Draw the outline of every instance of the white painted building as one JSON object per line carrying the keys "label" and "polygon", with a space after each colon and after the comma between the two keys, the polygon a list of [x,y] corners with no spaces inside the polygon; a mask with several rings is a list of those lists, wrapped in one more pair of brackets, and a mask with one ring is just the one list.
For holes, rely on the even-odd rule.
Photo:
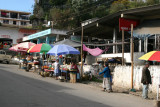
{"label": "white painted building", "polygon": [[0,49],[7,49],[13,45],[18,44],[16,43],[21,42],[23,41],[18,41],[19,39],[31,34],[38,32],[36,31],[38,30],[29,29],[14,27],[12,27],[0,26]]}
{"label": "white painted building", "polygon": [[38,31],[33,29],[29,29],[27,28],[33,26],[30,23],[29,17],[31,13],[27,12],[18,11],[10,10],[6,10],[0,9],[0,49],[7,49],[11,47],[11,46],[16,44],[20,42],[22,42],[22,38],[29,35],[37,32]]}

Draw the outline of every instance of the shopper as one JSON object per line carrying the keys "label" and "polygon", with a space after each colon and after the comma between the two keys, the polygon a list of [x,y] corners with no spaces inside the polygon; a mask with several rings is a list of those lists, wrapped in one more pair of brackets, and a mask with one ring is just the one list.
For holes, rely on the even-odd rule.
{"label": "shopper", "polygon": [[107,64],[106,62],[104,70],[101,72],[99,72],[99,75],[103,74],[103,91],[112,92],[111,79],[111,74],[110,70],[108,66],[108,62]]}
{"label": "shopper", "polygon": [[145,66],[143,67],[142,74],[141,82],[143,85],[143,87],[142,98],[147,99],[148,97],[148,88],[150,83],[151,85],[151,77],[150,72],[148,68],[149,68],[149,62],[146,62]]}
{"label": "shopper", "polygon": [[56,77],[56,81],[58,79],[58,75],[59,77],[61,72],[60,71],[59,59],[56,59],[56,62],[54,64],[54,73]]}

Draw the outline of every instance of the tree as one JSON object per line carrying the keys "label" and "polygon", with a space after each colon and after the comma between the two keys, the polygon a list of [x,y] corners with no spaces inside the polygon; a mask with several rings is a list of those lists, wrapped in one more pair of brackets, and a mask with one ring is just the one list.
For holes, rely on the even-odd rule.
{"label": "tree", "polygon": [[129,7],[129,1],[127,0],[117,0],[119,1],[114,1],[111,6],[110,11],[110,13],[114,13],[121,10],[128,9]]}
{"label": "tree", "polygon": [[133,8],[141,7],[146,5],[144,1],[142,0],[137,0],[139,1],[134,1],[130,2],[130,6],[128,7]]}
{"label": "tree", "polygon": [[54,27],[60,28],[64,28],[71,29],[74,27],[80,26],[82,21],[97,17],[102,17],[108,14],[108,5],[111,4],[106,2],[108,1],[104,0],[39,0],[39,3],[36,3],[36,4],[34,8],[34,14],[37,18],[42,17],[46,20],[50,20],[54,22]]}

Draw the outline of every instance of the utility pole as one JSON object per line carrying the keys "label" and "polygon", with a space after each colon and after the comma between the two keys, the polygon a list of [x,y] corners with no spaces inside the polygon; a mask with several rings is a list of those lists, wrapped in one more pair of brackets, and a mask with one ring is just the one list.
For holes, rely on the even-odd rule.
{"label": "utility pole", "polygon": [[81,39],[81,79],[83,75],[83,24],[82,26]]}
{"label": "utility pole", "polygon": [[133,56],[134,58],[133,54],[134,50],[133,37],[133,24],[131,24],[131,89],[133,89],[133,77],[134,73],[133,75],[134,71],[134,65],[133,67],[134,63],[133,59],[134,61]]}
{"label": "utility pole", "polygon": [[122,29],[122,65],[124,65],[124,29]]}

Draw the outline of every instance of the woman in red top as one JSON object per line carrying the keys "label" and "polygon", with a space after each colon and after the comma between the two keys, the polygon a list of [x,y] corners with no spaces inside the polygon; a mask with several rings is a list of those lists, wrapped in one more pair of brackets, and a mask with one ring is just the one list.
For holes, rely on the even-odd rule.
{"label": "woman in red top", "polygon": [[77,71],[76,74],[76,80],[79,81],[80,77],[80,75],[79,70],[75,62],[72,62],[71,69]]}
{"label": "woman in red top", "polygon": [[77,71],[78,74],[79,72],[79,71],[77,66],[75,62],[72,62],[71,69]]}

